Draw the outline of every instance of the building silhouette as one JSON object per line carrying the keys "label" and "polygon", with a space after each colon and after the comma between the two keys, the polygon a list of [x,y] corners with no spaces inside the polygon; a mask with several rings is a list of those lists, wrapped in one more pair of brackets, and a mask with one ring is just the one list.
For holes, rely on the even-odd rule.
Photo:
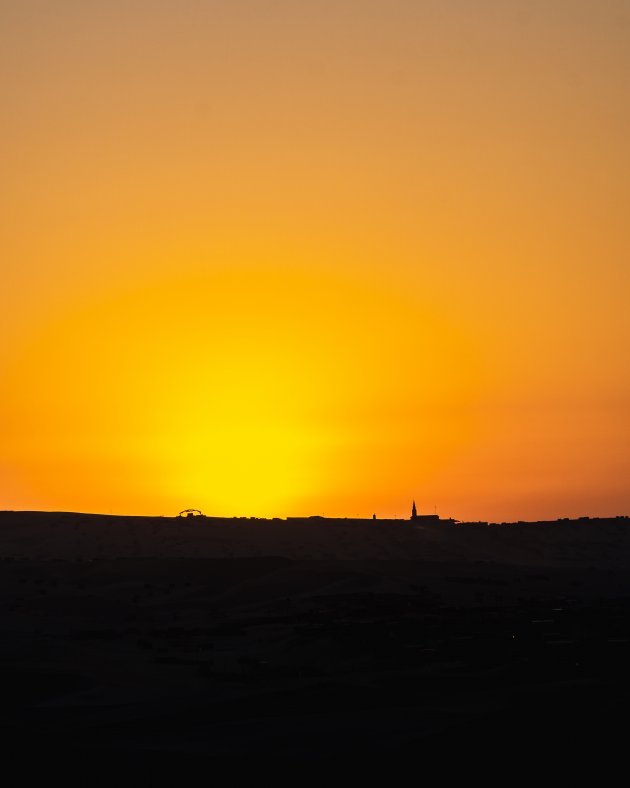
{"label": "building silhouette", "polygon": [[417,524],[445,524],[452,525],[457,522],[451,518],[442,519],[437,513],[433,514],[425,514],[427,515],[418,514],[415,499],[412,503],[412,507],[410,521]]}

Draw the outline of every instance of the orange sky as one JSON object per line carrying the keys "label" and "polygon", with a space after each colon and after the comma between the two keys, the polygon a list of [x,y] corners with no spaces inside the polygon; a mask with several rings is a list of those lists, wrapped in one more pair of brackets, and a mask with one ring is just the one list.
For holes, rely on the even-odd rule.
{"label": "orange sky", "polygon": [[192,505],[214,515],[407,515],[414,496],[420,509],[473,520],[630,513],[630,287],[630,8],[625,0],[500,0],[208,1],[127,0],[123,2],[24,1],[0,4],[1,183],[0,190],[0,507],[167,514]]}

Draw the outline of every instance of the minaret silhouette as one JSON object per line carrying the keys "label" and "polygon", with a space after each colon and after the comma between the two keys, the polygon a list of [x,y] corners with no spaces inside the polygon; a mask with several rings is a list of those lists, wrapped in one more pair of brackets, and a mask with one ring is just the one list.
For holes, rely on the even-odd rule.
{"label": "minaret silhouette", "polygon": [[412,506],[411,520],[417,518],[417,512],[415,500],[414,499]]}

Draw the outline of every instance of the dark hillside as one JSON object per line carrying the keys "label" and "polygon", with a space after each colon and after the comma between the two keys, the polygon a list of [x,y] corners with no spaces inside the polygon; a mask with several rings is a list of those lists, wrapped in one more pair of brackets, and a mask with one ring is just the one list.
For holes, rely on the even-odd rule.
{"label": "dark hillside", "polygon": [[[200,762],[239,769],[258,764],[343,762],[376,766],[442,763],[447,770],[477,761],[490,742],[504,757],[519,758],[525,741],[537,756],[559,761],[577,748],[592,756],[620,747],[630,693],[630,572],[624,562],[629,543],[624,522],[415,529],[403,523],[304,523],[232,521],[183,522],[163,519],[5,513],[0,516],[0,645],[1,731],[8,758],[28,763],[36,752],[44,764],[102,764],[113,768],[156,767],[166,774]],[[462,762],[448,758],[455,738]]]}

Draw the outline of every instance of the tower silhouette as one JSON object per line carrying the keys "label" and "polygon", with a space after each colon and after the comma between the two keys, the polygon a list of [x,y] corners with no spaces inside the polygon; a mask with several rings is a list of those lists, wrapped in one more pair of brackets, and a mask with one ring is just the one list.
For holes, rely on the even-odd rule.
{"label": "tower silhouette", "polygon": [[414,499],[412,506],[411,519],[416,519],[417,517],[417,510],[415,501]]}

